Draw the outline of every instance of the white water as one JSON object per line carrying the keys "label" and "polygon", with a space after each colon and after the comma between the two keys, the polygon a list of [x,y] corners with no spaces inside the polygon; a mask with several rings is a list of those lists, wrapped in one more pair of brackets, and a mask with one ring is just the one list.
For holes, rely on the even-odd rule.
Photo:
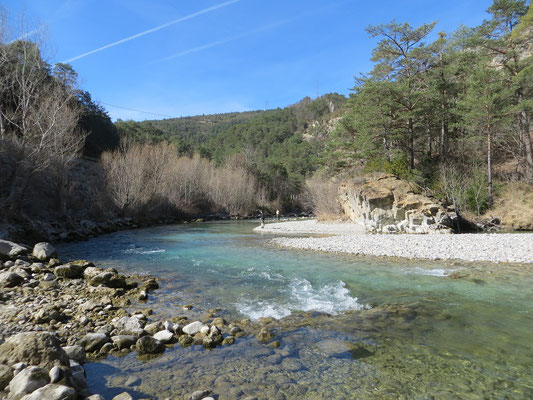
{"label": "white water", "polygon": [[252,299],[248,296],[242,296],[235,305],[236,309],[249,318],[255,320],[264,317],[282,318],[291,314],[292,311],[317,311],[335,315],[348,310],[368,308],[370,306],[360,304],[357,298],[350,296],[349,291],[343,281],[337,281],[336,283],[327,285],[317,288],[313,288],[312,284],[307,280],[302,278],[297,278],[290,281],[288,286],[279,290],[284,293],[283,298],[289,298],[289,302],[282,303],[276,300],[260,301],[256,299]]}

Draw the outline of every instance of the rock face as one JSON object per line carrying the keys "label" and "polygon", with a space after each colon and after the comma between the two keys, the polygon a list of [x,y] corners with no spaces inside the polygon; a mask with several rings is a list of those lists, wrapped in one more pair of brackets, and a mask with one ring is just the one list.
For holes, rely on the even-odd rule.
{"label": "rock face", "polygon": [[342,184],[339,188],[339,201],[345,213],[351,220],[364,226],[367,231],[375,233],[452,233],[454,224],[458,221],[458,217],[453,207],[445,207],[434,199],[423,194],[419,194],[414,186],[408,182],[397,178],[391,175],[382,173],[374,173],[366,176],[361,184],[352,182]]}

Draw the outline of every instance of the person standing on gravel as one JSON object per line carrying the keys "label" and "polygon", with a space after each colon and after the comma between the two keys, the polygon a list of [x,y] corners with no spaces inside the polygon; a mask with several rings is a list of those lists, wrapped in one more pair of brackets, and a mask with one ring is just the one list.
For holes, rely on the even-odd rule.
{"label": "person standing on gravel", "polygon": [[261,228],[264,228],[265,224],[264,225],[265,217],[263,210],[260,210],[260,216]]}

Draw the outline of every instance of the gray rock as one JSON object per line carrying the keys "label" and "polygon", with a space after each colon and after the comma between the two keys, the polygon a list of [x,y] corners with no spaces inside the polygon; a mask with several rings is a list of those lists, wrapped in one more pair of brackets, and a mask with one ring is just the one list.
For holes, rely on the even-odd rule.
{"label": "gray rock", "polygon": [[74,346],[69,346],[63,347],[63,349],[69,358],[76,361],[81,364],[85,363],[86,361],[86,355],[85,351],[83,347],[79,345],[72,345]]}
{"label": "gray rock", "polygon": [[73,388],[61,385],[53,384],[49,384],[25,396],[20,400],[76,400],[77,396],[76,392]]}
{"label": "gray rock", "polygon": [[5,271],[0,273],[0,287],[8,288],[12,287],[19,286],[24,282],[24,278],[20,275],[14,272],[9,271]]}
{"label": "gray rock", "polygon": [[152,336],[156,334],[157,332],[162,331],[166,328],[165,327],[163,323],[159,321],[158,321],[146,325],[144,328],[145,331]]}
{"label": "gray rock", "polygon": [[95,352],[101,349],[102,346],[110,341],[110,338],[104,333],[89,333],[80,341],[80,345],[83,346],[86,352]]}
{"label": "gray rock", "polygon": [[123,288],[123,289],[127,287],[126,281],[124,277],[120,276],[116,272],[105,271],[93,277],[88,281],[89,285],[95,287],[102,286],[112,288]]}
{"label": "gray rock", "polygon": [[101,268],[90,266],[91,267],[87,267],[84,271],[84,279],[90,280],[92,278],[104,272],[105,271]]}
{"label": "gray rock", "polygon": [[4,390],[4,388],[8,386],[9,383],[13,377],[13,373],[12,369],[8,366],[6,365],[0,364],[0,391]]}
{"label": "gray rock", "polygon": [[111,343],[105,343],[101,348],[99,352],[99,354],[104,355],[110,352],[114,349],[114,345]]}
{"label": "gray rock", "polygon": [[208,390],[199,390],[194,392],[189,396],[189,400],[200,400],[204,399],[210,395],[212,391]]}
{"label": "gray rock", "polygon": [[149,336],[144,336],[137,340],[136,345],[137,352],[141,355],[146,354],[153,354],[164,353],[165,347],[163,343]]}
{"label": "gray rock", "polygon": [[122,334],[140,336],[144,331],[144,321],[140,317],[136,316],[130,317],[123,317],[119,319],[115,322],[113,324],[118,331]]}
{"label": "gray rock", "polygon": [[64,378],[64,372],[60,367],[56,366],[54,366],[49,372],[50,383],[56,383],[60,381]]}
{"label": "gray rock", "polygon": [[85,398],[84,400],[105,400],[101,395],[97,394],[93,395],[92,395]]}
{"label": "gray rock", "polygon": [[166,344],[167,343],[171,343],[174,339],[174,334],[171,332],[167,330],[162,330],[153,335],[154,339],[158,340]]}
{"label": "gray rock", "polygon": [[114,397],[113,398],[112,400],[133,400],[133,397],[129,394],[126,392],[124,392]]}
{"label": "gray rock", "polygon": [[49,383],[49,377],[45,370],[39,367],[35,366],[29,366],[20,372],[10,381],[9,385],[9,389],[11,397],[15,397],[20,394],[26,394],[31,393]]}
{"label": "gray rock", "polygon": [[200,332],[205,326],[202,322],[198,321],[195,321],[183,327],[183,332],[191,336],[193,336]]}
{"label": "gray rock", "polygon": [[46,261],[50,259],[50,258],[57,257],[57,252],[55,248],[49,243],[45,242],[42,242],[38,243],[34,246],[32,255],[36,258],[41,261]]}
{"label": "gray rock", "polygon": [[81,365],[74,360],[70,360],[71,379],[72,385],[79,393],[82,397],[86,397],[90,394],[88,388],[86,380],[85,371]]}
{"label": "gray rock", "polygon": [[45,281],[52,281],[57,278],[56,277],[54,274],[50,273],[47,273],[43,275],[42,280]]}
{"label": "gray rock", "polygon": [[131,335],[115,335],[117,336],[112,336],[111,339],[112,340],[114,345],[118,350],[127,349],[129,348],[136,343],[137,339],[137,336]]}
{"label": "gray rock", "polygon": [[0,259],[12,258],[23,255],[27,254],[28,250],[26,247],[10,241],[0,239]]}
{"label": "gray rock", "polygon": [[58,266],[54,269],[54,273],[56,276],[71,279],[79,279],[83,277],[83,269],[84,268],[79,265],[73,264],[66,264]]}
{"label": "gray rock", "polygon": [[60,345],[58,338],[54,335],[48,332],[25,332],[9,337],[6,342],[0,345],[0,364],[13,365],[20,362],[26,362],[32,365],[39,366],[48,370],[57,365],[68,366],[69,364],[67,355]]}

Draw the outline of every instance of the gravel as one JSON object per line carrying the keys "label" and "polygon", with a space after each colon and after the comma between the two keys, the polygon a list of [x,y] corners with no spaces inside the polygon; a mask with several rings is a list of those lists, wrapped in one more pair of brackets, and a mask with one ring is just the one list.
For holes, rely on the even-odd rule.
{"label": "gravel", "polygon": [[299,249],[305,249],[330,252],[338,252],[369,256],[386,256],[416,259],[478,261],[499,262],[533,263],[533,233],[483,234],[429,234],[425,235],[407,234],[365,234],[357,224],[322,224],[312,220],[270,224],[265,226],[264,231],[290,234],[294,233],[317,234],[330,234],[335,236],[323,237],[282,237],[273,239],[272,242],[280,246]]}

